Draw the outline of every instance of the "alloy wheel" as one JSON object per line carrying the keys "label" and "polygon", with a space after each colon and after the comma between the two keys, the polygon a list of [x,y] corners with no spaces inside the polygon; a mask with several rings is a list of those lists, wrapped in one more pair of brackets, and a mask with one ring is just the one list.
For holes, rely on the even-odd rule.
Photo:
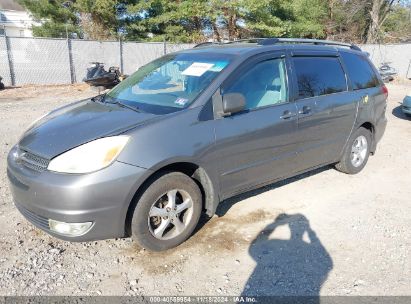
{"label": "alloy wheel", "polygon": [[162,240],[172,239],[180,235],[188,226],[193,216],[193,202],[191,196],[186,191],[179,189],[172,189],[157,199],[151,207],[148,217],[148,224],[151,234],[156,238]]}
{"label": "alloy wheel", "polygon": [[362,135],[359,135],[354,141],[352,145],[351,152],[351,163],[354,167],[358,167],[362,165],[367,155],[368,149],[368,143],[366,137]]}

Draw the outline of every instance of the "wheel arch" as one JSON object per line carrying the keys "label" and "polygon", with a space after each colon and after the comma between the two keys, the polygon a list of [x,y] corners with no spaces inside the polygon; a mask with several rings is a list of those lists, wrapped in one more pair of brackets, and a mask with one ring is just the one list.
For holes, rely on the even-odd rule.
{"label": "wheel arch", "polygon": [[131,222],[134,210],[140,197],[153,181],[166,172],[181,172],[191,177],[198,185],[202,194],[203,200],[203,209],[209,217],[213,216],[217,207],[219,201],[217,191],[209,175],[203,167],[193,162],[187,161],[178,161],[170,163],[158,165],[153,168],[151,174],[143,181],[134,194],[131,200],[126,214],[125,225],[125,231],[126,235],[131,235]]}

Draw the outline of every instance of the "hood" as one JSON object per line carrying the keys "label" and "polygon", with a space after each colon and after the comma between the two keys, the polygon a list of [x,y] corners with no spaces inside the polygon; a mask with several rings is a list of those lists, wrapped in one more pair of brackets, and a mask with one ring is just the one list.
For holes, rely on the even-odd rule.
{"label": "hood", "polygon": [[98,138],[120,134],[157,116],[156,115],[147,113],[141,113],[113,104],[94,102],[90,100],[85,100],[58,109],[43,117],[24,133],[18,144],[22,149],[29,151],[43,157],[50,159],[62,153],[75,147]]}

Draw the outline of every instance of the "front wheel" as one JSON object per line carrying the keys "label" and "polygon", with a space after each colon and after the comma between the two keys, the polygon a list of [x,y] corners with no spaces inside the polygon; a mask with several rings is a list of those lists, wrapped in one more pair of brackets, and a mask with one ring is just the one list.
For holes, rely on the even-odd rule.
{"label": "front wheel", "polygon": [[198,223],[202,209],[202,196],[199,188],[192,178],[182,173],[178,172],[171,172],[163,175],[158,178],[146,189],[137,203],[133,216],[131,226],[132,238],[142,247],[154,251],[160,251],[175,247],[189,238]]}
{"label": "front wheel", "polygon": [[368,160],[370,152],[370,148],[372,139],[371,132],[363,127],[361,127],[352,134],[346,147],[344,153],[340,162],[335,165],[336,169],[342,172],[349,174],[355,174],[361,171],[365,166]]}

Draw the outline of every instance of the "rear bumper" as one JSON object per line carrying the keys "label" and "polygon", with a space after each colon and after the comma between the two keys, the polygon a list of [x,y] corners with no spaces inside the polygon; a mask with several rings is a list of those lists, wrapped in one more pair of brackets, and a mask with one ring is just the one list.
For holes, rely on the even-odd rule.
{"label": "rear bumper", "polygon": [[[89,174],[61,174],[48,171],[38,172],[19,164],[13,159],[12,150],[8,157],[8,165],[7,172],[14,201],[16,206],[25,217],[37,227],[58,238],[71,241],[87,241],[119,237],[125,236],[125,221],[128,208],[134,194],[148,173],[148,170],[119,162],[115,162],[105,169]],[[94,222],[92,228],[83,235],[74,237],[61,235],[50,230],[48,223],[49,219],[70,223]]]}

